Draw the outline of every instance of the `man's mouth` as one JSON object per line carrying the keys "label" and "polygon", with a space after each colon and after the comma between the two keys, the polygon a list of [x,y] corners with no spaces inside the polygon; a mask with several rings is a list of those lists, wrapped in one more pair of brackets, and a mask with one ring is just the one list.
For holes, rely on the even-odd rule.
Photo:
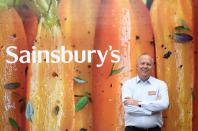
{"label": "man's mouth", "polygon": [[143,73],[147,74],[149,70],[145,69],[141,71],[143,72],[141,73]]}
{"label": "man's mouth", "polygon": [[148,69],[142,69],[142,72],[148,72]]}

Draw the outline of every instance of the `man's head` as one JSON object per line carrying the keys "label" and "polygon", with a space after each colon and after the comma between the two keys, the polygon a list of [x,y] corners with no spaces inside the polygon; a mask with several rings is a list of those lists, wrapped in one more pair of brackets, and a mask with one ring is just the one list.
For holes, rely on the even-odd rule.
{"label": "man's head", "polygon": [[151,75],[154,62],[153,58],[149,55],[147,54],[143,54],[139,56],[137,60],[137,67],[138,75],[140,78],[140,79],[144,81],[148,79],[150,76]]}

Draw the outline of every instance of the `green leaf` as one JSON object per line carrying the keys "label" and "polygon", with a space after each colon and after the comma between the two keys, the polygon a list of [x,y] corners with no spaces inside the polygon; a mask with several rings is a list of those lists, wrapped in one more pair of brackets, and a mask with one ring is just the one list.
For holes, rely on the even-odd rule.
{"label": "green leaf", "polygon": [[87,81],[82,79],[79,77],[74,77],[73,80],[78,83],[81,84],[87,83]]}
{"label": "green leaf", "polygon": [[9,89],[15,89],[19,87],[20,85],[20,83],[16,82],[12,82],[14,83],[8,83],[4,85],[4,88]]}
{"label": "green leaf", "polygon": [[175,29],[176,30],[178,31],[183,30],[189,31],[191,29],[187,26],[183,25],[181,26],[176,26]]}
{"label": "green leaf", "polygon": [[115,74],[117,74],[121,72],[124,68],[125,67],[121,67],[121,68],[113,70],[112,71],[112,75]]}
{"label": "green leaf", "polygon": [[119,74],[124,68],[124,66],[118,69],[114,69],[115,64],[113,64],[112,67],[111,71],[109,75],[110,76],[117,74]]}
{"label": "green leaf", "polygon": [[30,100],[27,104],[25,114],[27,120],[32,121],[32,117],[34,113],[33,106],[32,107],[32,102]]}
{"label": "green leaf", "polygon": [[85,96],[81,97],[79,101],[75,104],[75,111],[77,112],[83,109],[89,102],[89,97],[88,96]]}
{"label": "green leaf", "polygon": [[177,42],[180,43],[185,43],[189,42],[193,40],[193,37],[192,36],[185,33],[174,33],[173,35],[173,39]]}
{"label": "green leaf", "polygon": [[153,0],[146,0],[146,5],[149,10],[150,10],[151,6],[152,6]]}
{"label": "green leaf", "polygon": [[13,118],[9,117],[9,122],[12,127],[18,129],[16,130],[20,131],[20,128],[18,124]]}

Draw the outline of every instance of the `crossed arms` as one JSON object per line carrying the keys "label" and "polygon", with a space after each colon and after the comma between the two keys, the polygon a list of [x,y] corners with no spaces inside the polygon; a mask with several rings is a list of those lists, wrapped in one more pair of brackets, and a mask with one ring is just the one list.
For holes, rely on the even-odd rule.
{"label": "crossed arms", "polygon": [[[167,88],[166,86],[162,88],[160,88],[159,93],[156,100],[150,101],[139,101],[135,99],[133,99],[130,95],[126,95],[128,94],[126,92],[124,97],[123,95],[123,100],[124,108],[126,113],[141,115],[152,115],[152,114],[160,112],[168,108],[169,102],[169,100]],[[125,88],[124,91],[129,93],[130,91],[129,92],[128,88]]]}

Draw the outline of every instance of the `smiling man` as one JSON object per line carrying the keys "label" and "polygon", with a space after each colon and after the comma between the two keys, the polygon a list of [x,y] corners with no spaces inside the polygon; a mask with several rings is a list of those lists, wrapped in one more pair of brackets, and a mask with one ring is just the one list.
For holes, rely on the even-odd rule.
{"label": "smiling man", "polygon": [[137,69],[138,75],[135,77],[126,81],[123,85],[122,90],[122,100],[124,105],[125,115],[125,131],[160,131],[163,124],[162,115],[162,111],[166,109],[168,107],[169,103],[169,99],[168,95],[167,84],[164,82],[151,76],[151,74],[153,67],[154,61],[152,57],[147,54],[143,54],[138,57],[137,64]]}

